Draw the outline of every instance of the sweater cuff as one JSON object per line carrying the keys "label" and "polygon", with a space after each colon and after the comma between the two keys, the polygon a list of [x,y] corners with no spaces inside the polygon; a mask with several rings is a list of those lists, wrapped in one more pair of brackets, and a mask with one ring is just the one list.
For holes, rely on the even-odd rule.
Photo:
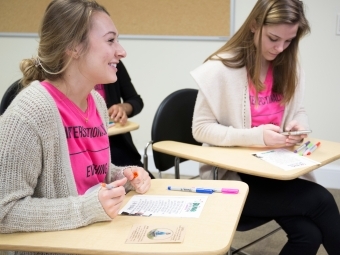
{"label": "sweater cuff", "polygon": [[84,209],[83,211],[85,220],[89,223],[93,223],[103,221],[108,221],[113,220],[106,213],[99,200],[98,195],[100,188],[98,185],[98,189],[86,195],[84,195],[85,200],[84,205]]}

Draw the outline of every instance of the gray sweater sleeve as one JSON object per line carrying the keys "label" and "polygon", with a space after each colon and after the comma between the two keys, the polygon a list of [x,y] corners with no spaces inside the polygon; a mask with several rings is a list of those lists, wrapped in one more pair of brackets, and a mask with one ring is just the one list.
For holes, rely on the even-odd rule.
{"label": "gray sweater sleeve", "polygon": [[5,117],[1,121],[0,142],[4,149],[1,149],[0,156],[0,177],[1,181],[0,190],[0,229],[2,233],[7,233],[21,231],[50,231],[76,228],[98,221],[110,220],[103,209],[99,201],[97,192],[93,192],[86,196],[71,196],[67,186],[66,176],[56,164],[51,170],[51,164],[45,167],[42,158],[46,151],[42,151],[41,141],[34,131],[24,126],[25,124],[16,117],[12,116],[11,120]]}
{"label": "gray sweater sleeve", "polygon": [[102,207],[98,199],[98,191],[86,195],[78,196],[75,186],[69,161],[66,143],[60,138],[64,130],[60,128],[61,120],[55,117],[58,112],[51,100],[41,89],[31,84],[25,92],[19,95],[0,119],[0,178],[1,182],[0,189],[0,233],[40,231],[52,231],[78,228],[95,222],[111,220]]}

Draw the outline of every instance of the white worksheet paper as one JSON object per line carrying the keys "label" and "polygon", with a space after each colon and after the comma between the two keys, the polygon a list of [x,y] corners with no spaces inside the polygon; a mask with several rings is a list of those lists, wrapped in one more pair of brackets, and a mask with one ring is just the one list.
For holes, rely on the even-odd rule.
{"label": "white worksheet paper", "polygon": [[200,215],[208,197],[204,195],[200,196],[173,196],[141,195],[134,195],[129,201],[119,212],[119,214],[122,214],[134,216],[150,216],[173,217],[180,217],[199,218]]}
{"label": "white worksheet paper", "polygon": [[311,166],[321,164],[321,163],[310,159],[305,156],[301,156],[298,154],[288,150],[284,149],[276,149],[272,150],[266,151],[251,154],[261,159],[282,169],[287,171],[292,170],[298,168]]}

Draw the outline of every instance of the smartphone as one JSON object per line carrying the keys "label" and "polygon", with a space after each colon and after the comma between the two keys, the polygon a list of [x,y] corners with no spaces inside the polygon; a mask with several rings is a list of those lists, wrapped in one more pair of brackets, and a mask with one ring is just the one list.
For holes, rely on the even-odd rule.
{"label": "smartphone", "polygon": [[298,135],[307,134],[312,132],[312,130],[299,130],[297,131],[292,131],[282,132],[279,134],[286,135]]}

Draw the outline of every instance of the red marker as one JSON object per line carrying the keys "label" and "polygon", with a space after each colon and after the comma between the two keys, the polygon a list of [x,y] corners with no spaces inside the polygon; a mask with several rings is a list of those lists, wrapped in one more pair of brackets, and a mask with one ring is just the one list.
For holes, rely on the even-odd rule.
{"label": "red marker", "polygon": [[321,143],[319,142],[317,143],[310,148],[309,147],[307,155],[309,155],[319,147]]}

